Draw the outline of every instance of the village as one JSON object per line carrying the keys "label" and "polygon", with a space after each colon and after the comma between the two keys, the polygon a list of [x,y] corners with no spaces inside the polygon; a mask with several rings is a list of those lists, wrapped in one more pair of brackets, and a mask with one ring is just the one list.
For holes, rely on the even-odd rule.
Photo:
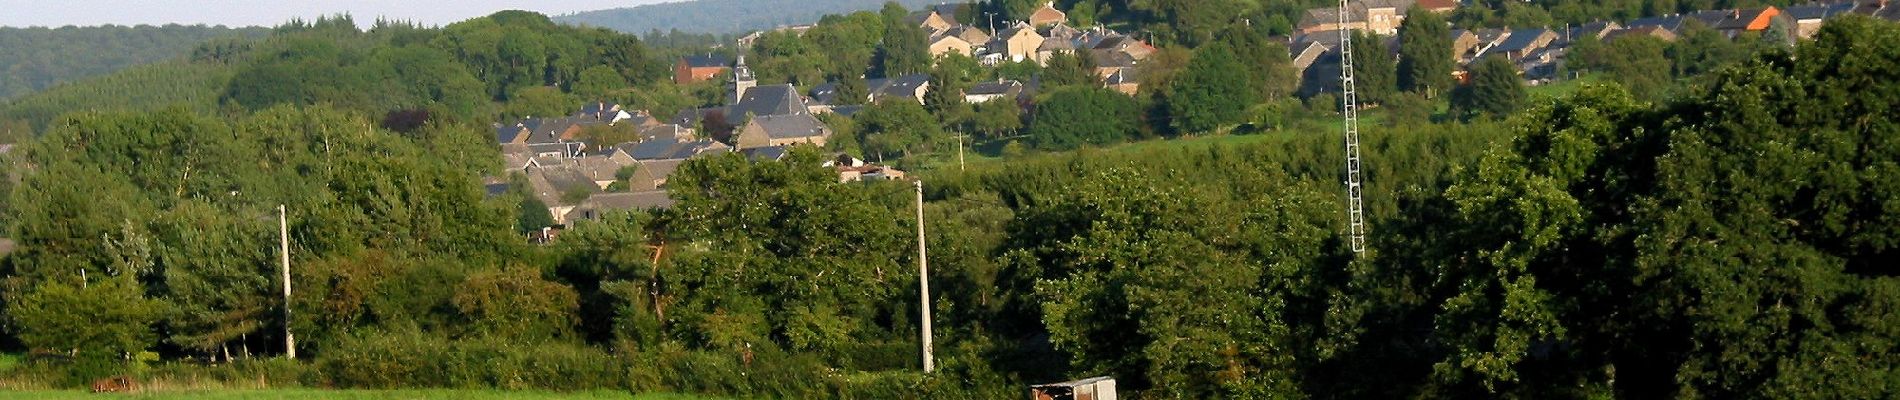
{"label": "village", "polygon": [[[679,110],[647,110],[628,105],[594,102],[579,106],[572,115],[496,123],[495,132],[508,172],[522,174],[533,196],[547,207],[553,226],[530,235],[542,242],[573,221],[595,219],[609,211],[669,207],[673,202],[666,193],[667,177],[686,159],[736,151],[755,161],[777,161],[794,145],[824,148],[833,130],[817,117],[824,114],[852,115],[864,105],[889,100],[924,102],[933,85],[926,73],[867,79],[868,98],[841,103],[836,82],[801,90],[791,84],[759,83],[742,55],[732,59],[712,54],[681,57],[673,68],[673,83],[685,85],[721,78],[728,82],[728,104]],[[1671,42],[1690,24],[1713,29],[1732,39],[1742,35],[1780,35],[1772,40],[1790,42],[1811,37],[1826,20],[1852,13],[1900,20],[1900,9],[1882,2],[1846,2],[1706,11],[1645,17],[1625,22],[1602,21],[1573,26],[1467,29],[1452,27],[1450,34],[1457,65],[1454,78],[1465,79],[1465,67],[1490,56],[1508,58],[1528,85],[1564,80],[1566,53],[1581,40],[1613,41],[1641,35]],[[1008,62],[1033,62],[1044,65],[1061,53],[1088,57],[1101,86],[1131,96],[1141,92],[1141,67],[1158,49],[1135,36],[1101,27],[1071,28],[1066,14],[1049,2],[1025,19],[986,28],[955,23],[970,4],[945,4],[912,13],[902,20],[927,32],[930,57],[953,55],[971,56],[990,68]],[[1338,91],[1341,29],[1381,35],[1382,56],[1399,58],[1399,28],[1409,12],[1452,13],[1460,6],[1455,0],[1378,0],[1353,3],[1343,19],[1336,8],[1308,9],[1291,35],[1271,39],[1285,45],[1299,81],[1299,97]],[[999,80],[974,84],[961,97],[970,104],[1009,100],[1028,110],[1039,85],[1037,81]],[[904,178],[905,172],[839,152],[827,166],[837,170],[840,182]],[[491,195],[508,190],[509,176],[487,178]],[[736,41],[742,54],[767,31],[758,31]],[[781,27],[775,30],[802,34],[810,25]],[[616,130],[630,135],[586,135],[591,130]],[[625,142],[601,142],[602,136],[617,137]]]}

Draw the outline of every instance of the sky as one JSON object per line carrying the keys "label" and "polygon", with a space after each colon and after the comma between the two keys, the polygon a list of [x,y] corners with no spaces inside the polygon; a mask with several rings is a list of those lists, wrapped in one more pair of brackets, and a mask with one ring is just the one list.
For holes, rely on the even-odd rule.
{"label": "sky", "polygon": [[0,0],[0,26],[15,27],[41,26],[54,27],[70,25],[89,26],[110,24],[123,25],[161,25],[170,23],[239,26],[274,26],[294,18],[310,19],[344,12],[352,15],[358,24],[366,27],[379,18],[413,21],[426,25],[443,25],[504,10],[530,10],[553,16],[582,11],[589,11],[665,2],[669,0],[464,0],[440,1],[398,0],[119,0],[97,1],[69,0]]}

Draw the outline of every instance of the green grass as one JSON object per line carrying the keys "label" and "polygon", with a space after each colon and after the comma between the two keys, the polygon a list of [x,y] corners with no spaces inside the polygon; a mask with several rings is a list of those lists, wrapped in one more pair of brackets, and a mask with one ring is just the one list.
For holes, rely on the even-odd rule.
{"label": "green grass", "polygon": [[1542,98],[1552,98],[1559,97],[1573,93],[1580,89],[1585,84],[1608,82],[1607,78],[1600,74],[1588,74],[1577,78],[1549,83],[1543,85],[1527,87],[1527,91],[1533,99]]}
{"label": "green grass", "polygon": [[[679,394],[646,394],[634,395],[624,392],[607,391],[569,392],[478,390],[334,390],[312,389],[274,389],[270,390],[242,390],[184,391],[129,394],[108,397],[130,399],[155,399],[233,400],[238,399],[279,400],[328,399],[359,400],[379,399],[418,400],[449,399],[488,400],[572,399],[665,400],[697,400],[714,398]],[[100,399],[102,395],[76,390],[62,391],[0,391],[0,399],[25,399],[48,400],[77,399]]]}

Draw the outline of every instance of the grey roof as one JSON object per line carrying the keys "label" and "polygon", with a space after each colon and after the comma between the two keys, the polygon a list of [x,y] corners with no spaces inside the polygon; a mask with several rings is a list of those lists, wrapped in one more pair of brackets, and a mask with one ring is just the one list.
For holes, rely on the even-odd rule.
{"label": "grey roof", "polygon": [[1624,25],[1627,28],[1634,28],[1650,26],[1660,27],[1673,32],[1679,29],[1685,17],[1679,14],[1669,14],[1671,15],[1644,17],[1633,20]]}
{"label": "grey roof", "polygon": [[576,142],[552,142],[548,143],[542,143],[530,144],[527,146],[531,153],[537,155],[545,153],[560,153],[562,157],[577,157],[582,155],[584,146],[580,143]]}
{"label": "grey roof", "polygon": [[929,75],[920,73],[899,76],[893,78],[867,79],[867,86],[874,95],[880,95],[910,97],[916,96],[917,90],[929,83]]}
{"label": "grey roof", "polygon": [[1051,37],[1045,39],[1038,48],[1038,51],[1051,51],[1072,50],[1076,49],[1073,40],[1068,38],[1055,37]]}
{"label": "grey roof", "polygon": [[848,105],[846,106],[836,106],[831,109],[832,113],[847,117],[851,117],[863,109],[863,106],[859,105]]}
{"label": "grey roof", "polygon": [[786,139],[829,136],[831,130],[825,124],[808,114],[799,114],[797,115],[767,116],[756,117],[753,121],[761,126],[769,138],[776,139]]}
{"label": "grey roof", "polygon": [[1597,21],[1575,26],[1569,27],[1558,40],[1568,42],[1582,39],[1587,36],[1600,39],[1611,31],[1621,28],[1621,25],[1611,21]]}
{"label": "grey roof", "polygon": [[1854,2],[1842,2],[1838,3],[1820,3],[1791,6],[1782,9],[1782,13],[1797,21],[1804,20],[1825,20],[1843,14],[1850,13],[1855,7]]}
{"label": "grey roof", "polygon": [[816,86],[811,90],[810,95],[811,100],[818,104],[831,104],[836,100],[838,83],[836,82],[827,82]]}
{"label": "grey roof", "polygon": [[968,7],[974,5],[969,3],[941,3],[930,8],[945,19],[954,21],[962,10]]}
{"label": "grey roof", "polygon": [[573,215],[586,215],[582,210],[592,210],[597,214],[609,211],[640,210],[672,207],[675,202],[666,191],[662,190],[624,193],[609,193],[595,194],[578,206],[574,212],[570,212],[569,220],[574,219]]}
{"label": "grey roof", "polygon": [[563,195],[571,191],[586,191],[590,193],[599,192],[599,186],[593,180],[577,170],[565,168],[539,168],[529,172],[529,180],[531,188],[535,191],[534,195],[548,205],[568,205],[562,201]]}
{"label": "grey roof", "polygon": [[1012,90],[1016,91],[1020,91],[1022,85],[1019,81],[1007,80],[1006,81],[984,82],[975,84],[965,91],[965,95],[1001,95],[1010,93]]}
{"label": "grey roof", "polygon": [[789,150],[785,147],[771,146],[769,147],[762,147],[747,149],[741,151],[747,158],[756,161],[774,161],[781,160],[789,154]]}
{"label": "grey roof", "polygon": [[1106,84],[1114,85],[1138,83],[1139,78],[1135,69],[1129,68],[1123,68],[1117,70],[1106,79]]}
{"label": "grey roof", "polygon": [[703,55],[690,55],[683,58],[688,67],[696,68],[719,67],[727,67],[731,65],[731,61],[720,55],[707,54]]}
{"label": "grey roof", "polygon": [[498,143],[508,143],[513,142],[529,131],[523,124],[518,123],[513,125],[497,125],[495,128],[495,134]]}
{"label": "grey roof", "polygon": [[723,145],[709,139],[683,142],[672,138],[663,138],[655,140],[642,142],[633,146],[630,155],[637,160],[669,160],[684,159],[724,148]]}
{"label": "grey roof", "polygon": [[780,84],[755,87],[747,90],[741,100],[729,108],[727,116],[731,118],[742,116],[749,114],[755,116],[803,114],[809,111],[803,98],[797,90],[791,84]]}
{"label": "grey roof", "polygon": [[1508,37],[1501,43],[1486,53],[1495,52],[1508,52],[1531,51],[1536,50],[1541,46],[1536,42],[1539,37],[1544,35],[1550,31],[1540,28],[1527,28],[1512,31]]}
{"label": "grey roof", "polygon": [[668,177],[681,165],[686,161],[682,159],[676,159],[674,160],[644,160],[639,162],[642,168],[655,178]]}

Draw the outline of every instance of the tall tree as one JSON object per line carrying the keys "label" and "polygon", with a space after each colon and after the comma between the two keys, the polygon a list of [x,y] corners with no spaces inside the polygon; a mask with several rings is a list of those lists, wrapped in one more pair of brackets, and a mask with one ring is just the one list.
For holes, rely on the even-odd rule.
{"label": "tall tree", "polygon": [[1037,147],[1055,150],[1071,149],[1090,144],[1099,145],[1115,143],[1137,137],[1140,133],[1137,123],[1140,110],[1134,99],[1120,93],[1097,87],[1084,87],[1073,86],[1057,89],[1038,104],[1035,115],[1028,132]]}
{"label": "tall tree", "polygon": [[1450,34],[1447,22],[1439,14],[1414,9],[1400,26],[1400,58],[1397,64],[1399,89],[1421,94],[1428,98],[1435,98],[1439,95],[1449,93],[1452,87],[1452,74],[1454,59]]}
{"label": "tall tree", "polygon": [[1179,76],[1167,98],[1172,127],[1180,134],[1192,134],[1205,133],[1238,121],[1248,107],[1256,102],[1258,93],[1254,88],[1252,77],[1247,74],[1248,68],[1239,62],[1227,45],[1218,43],[1198,50],[1184,72]]}
{"label": "tall tree", "polygon": [[920,27],[901,23],[893,23],[888,26],[885,32],[883,43],[879,50],[879,62],[876,75],[887,78],[910,74],[928,72],[932,64],[928,51],[927,34]]}
{"label": "tall tree", "polygon": [[1398,91],[1396,62],[1385,45],[1386,37],[1373,33],[1362,31],[1353,31],[1354,63],[1358,91],[1361,101],[1373,104],[1381,102],[1390,94]]}
{"label": "tall tree", "polygon": [[1515,67],[1507,60],[1501,57],[1493,56],[1480,61],[1470,72],[1470,83],[1460,88],[1454,95],[1453,102],[1454,110],[1465,119],[1484,117],[1500,118],[1508,115],[1523,106],[1528,95]]}

